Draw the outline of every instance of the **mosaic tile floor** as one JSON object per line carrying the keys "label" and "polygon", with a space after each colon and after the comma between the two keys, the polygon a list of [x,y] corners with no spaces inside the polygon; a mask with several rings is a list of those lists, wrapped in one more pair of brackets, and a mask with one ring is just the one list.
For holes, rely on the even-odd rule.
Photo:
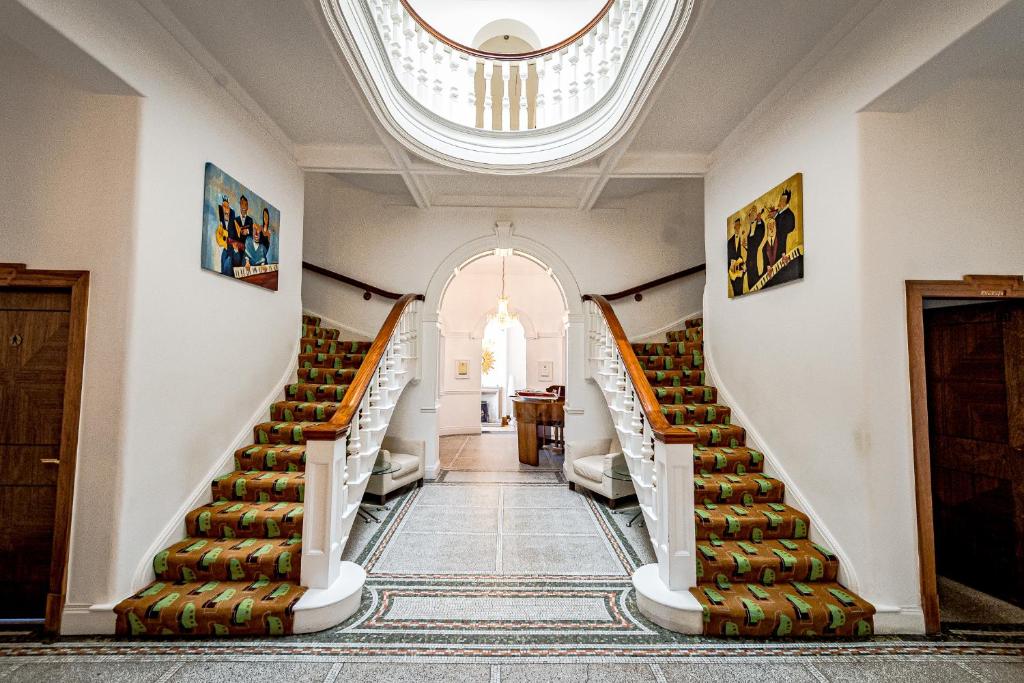
{"label": "mosaic tile floor", "polygon": [[77,680],[141,681],[234,680],[270,676],[299,681],[774,681],[904,680],[909,681],[1024,681],[1024,625],[951,629],[938,638],[879,636],[866,641],[796,641],[767,643],[685,636],[668,632],[645,620],[636,608],[629,577],[635,568],[653,560],[643,526],[629,526],[630,507],[613,512],[590,498],[569,491],[560,475],[560,458],[546,455],[539,470],[517,464],[512,434],[442,438],[442,473],[438,479],[395,500],[379,513],[382,523],[356,523],[345,557],[363,565],[369,573],[360,609],[350,621],[321,633],[264,641],[245,640],[129,642],[104,638],[40,641],[16,637],[0,643],[0,681]]}

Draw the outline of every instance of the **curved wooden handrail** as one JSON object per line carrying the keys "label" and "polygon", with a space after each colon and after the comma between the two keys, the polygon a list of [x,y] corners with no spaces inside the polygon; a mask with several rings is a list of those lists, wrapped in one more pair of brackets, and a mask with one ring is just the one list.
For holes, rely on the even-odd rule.
{"label": "curved wooden handrail", "polygon": [[604,295],[604,298],[610,301],[619,299],[633,295],[636,301],[641,301],[643,297],[641,293],[647,290],[706,270],[706,263],[702,263],[697,265],[625,290],[611,294]]}
{"label": "curved wooden handrail", "polygon": [[423,294],[407,294],[399,297],[379,331],[342,400],[341,404],[329,422],[318,424],[303,431],[307,441],[337,440],[345,435],[371,383],[396,327],[407,306],[413,302],[425,300]]}
{"label": "curved wooden handrail", "polygon": [[303,261],[301,266],[307,270],[355,287],[364,290],[363,296],[364,300],[369,300],[373,294],[392,300],[400,300],[401,294],[384,290],[351,277],[343,275],[322,267]]}
{"label": "curved wooden handrail", "polygon": [[607,298],[600,295],[584,295],[583,300],[593,301],[599,308],[615,341],[618,350],[647,420],[656,439],[667,444],[688,444],[696,443],[698,437],[688,429],[671,425],[661,411],[661,406],[623,329]]}
{"label": "curved wooden handrail", "polygon": [[464,45],[447,37],[424,20],[412,7],[408,0],[400,0],[401,4],[411,17],[426,31],[439,41],[456,50],[481,58],[502,61],[521,61],[540,57],[557,52],[576,42],[594,28],[607,15],[615,0],[608,0],[595,17],[577,32],[556,44],[533,51],[518,53],[497,53],[481,50]]}

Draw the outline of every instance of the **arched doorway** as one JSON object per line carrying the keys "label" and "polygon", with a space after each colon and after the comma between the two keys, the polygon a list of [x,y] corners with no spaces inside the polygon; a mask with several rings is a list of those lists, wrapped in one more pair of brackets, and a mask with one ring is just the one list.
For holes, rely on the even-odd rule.
{"label": "arched doorway", "polygon": [[[455,270],[441,297],[439,310],[439,342],[440,362],[438,424],[440,464],[442,468],[475,471],[520,471],[511,398],[518,389],[540,390],[565,385],[567,312],[564,295],[550,268],[538,260],[512,250],[497,249],[473,256]],[[553,470],[561,468],[561,453],[548,449],[541,452],[542,468]]]}

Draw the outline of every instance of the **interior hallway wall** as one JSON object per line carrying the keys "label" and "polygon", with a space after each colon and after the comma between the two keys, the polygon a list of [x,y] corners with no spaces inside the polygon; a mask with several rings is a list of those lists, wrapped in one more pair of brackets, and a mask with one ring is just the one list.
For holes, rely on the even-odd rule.
{"label": "interior hallway wall", "polygon": [[[73,215],[74,223],[94,221],[97,243],[76,249],[48,235],[60,235],[60,228],[46,219],[65,215],[47,210],[16,226],[10,239],[33,267],[90,268],[97,286],[90,300],[105,319],[88,330],[87,357],[104,356],[106,364],[88,368],[73,530],[68,603],[72,610],[119,600],[136,589],[136,573],[150,561],[150,547],[209,479],[210,470],[225,459],[294,363],[299,328],[303,195],[303,179],[288,150],[201,67],[141,3],[110,0],[68,4],[57,0],[23,0],[21,4],[140,94],[135,115],[110,106],[110,122],[97,122],[98,109],[76,123],[109,137],[120,122],[126,140],[111,143],[110,157],[66,169],[70,176],[91,176],[104,203],[93,215]],[[204,168],[210,160],[281,209],[281,273],[278,293],[239,283],[199,268]],[[55,197],[30,195],[32,207],[53,203]],[[129,138],[135,154],[125,158]]]}
{"label": "interior hallway wall", "polygon": [[[707,352],[727,397],[731,399],[806,502],[820,531],[825,526],[843,553],[847,579],[882,611],[875,623],[889,630],[922,630],[909,426],[905,404],[907,382],[903,276],[942,277],[1007,268],[1009,256],[966,258],[978,226],[963,226],[959,250],[937,244],[907,249],[930,232],[929,214],[882,213],[896,201],[918,206],[914,193],[937,199],[949,181],[925,178],[922,165],[909,159],[912,138],[893,146],[894,138],[879,132],[872,170],[887,164],[886,176],[870,180],[861,127],[859,111],[1006,3],[976,2],[955,12],[931,3],[895,2],[864,6],[855,23],[837,27],[824,48],[815,51],[716,151],[706,182],[706,229],[708,276],[705,300],[705,325]],[[797,171],[804,173],[806,262],[804,280],[730,301],[726,292],[726,216]],[[955,166],[940,160],[946,143],[933,141],[924,161],[930,174],[956,173]],[[891,182],[894,194],[866,193]],[[920,122],[910,118],[900,125],[904,132]],[[985,226],[980,235],[1000,230]]]}

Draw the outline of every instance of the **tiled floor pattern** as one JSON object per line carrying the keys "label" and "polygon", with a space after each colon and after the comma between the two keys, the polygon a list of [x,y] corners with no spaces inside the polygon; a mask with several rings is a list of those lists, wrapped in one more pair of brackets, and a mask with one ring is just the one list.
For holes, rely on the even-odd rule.
{"label": "tiled floor pattern", "polygon": [[[369,571],[360,611],[346,623],[321,633],[273,640],[122,642],[106,639],[62,639],[54,643],[0,642],[0,681],[51,680],[163,681],[275,679],[301,681],[736,681],[1024,681],[1024,629],[991,633],[980,627],[935,639],[883,636],[860,642],[750,642],[683,636],[662,630],[638,615],[629,575],[652,558],[644,527],[628,524],[632,510],[614,511],[557,483],[505,479],[508,473],[556,475],[560,460],[549,457],[542,471],[520,469],[507,435],[443,438],[441,460],[452,468],[445,475],[475,473],[473,481],[442,478],[395,500],[379,513],[383,523],[356,523],[345,555]],[[486,463],[498,467],[489,476]]]}

